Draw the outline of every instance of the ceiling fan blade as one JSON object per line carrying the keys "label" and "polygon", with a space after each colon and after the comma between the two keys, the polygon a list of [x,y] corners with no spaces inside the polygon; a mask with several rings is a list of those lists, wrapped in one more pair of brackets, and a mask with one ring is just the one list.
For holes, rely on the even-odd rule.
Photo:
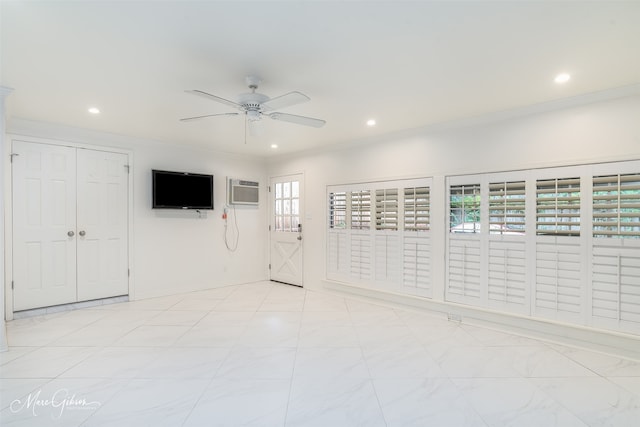
{"label": "ceiling fan blade", "polygon": [[266,111],[271,111],[287,107],[301,103],[309,101],[310,99],[309,97],[299,92],[295,91],[270,99],[262,104],[262,108]]}
{"label": "ceiling fan blade", "polygon": [[318,119],[308,117],[289,114],[277,112],[275,112],[268,115],[271,119],[293,123],[308,126],[319,128],[325,125],[326,121]]}
{"label": "ceiling fan blade", "polygon": [[242,109],[241,105],[232,101],[216,96],[200,90],[186,90],[185,92],[189,93],[209,99],[238,109]]}
{"label": "ceiling fan blade", "polygon": [[210,117],[219,116],[224,116],[239,115],[239,113],[221,113],[217,114],[213,114],[198,116],[191,117],[179,119],[182,122],[197,120]]}

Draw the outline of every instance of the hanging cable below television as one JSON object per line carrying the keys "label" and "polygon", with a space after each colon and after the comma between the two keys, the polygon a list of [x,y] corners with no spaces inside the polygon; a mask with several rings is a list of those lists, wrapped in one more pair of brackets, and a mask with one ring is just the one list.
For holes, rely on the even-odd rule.
{"label": "hanging cable below television", "polygon": [[[228,218],[229,214],[229,207],[225,206],[223,215],[224,223],[224,240],[226,248],[231,252],[235,252],[237,250],[239,241],[239,229],[237,219],[236,207],[232,205],[233,213],[233,227],[235,230],[235,242],[230,243],[229,234]],[[233,228],[232,231],[232,238],[233,236]]]}

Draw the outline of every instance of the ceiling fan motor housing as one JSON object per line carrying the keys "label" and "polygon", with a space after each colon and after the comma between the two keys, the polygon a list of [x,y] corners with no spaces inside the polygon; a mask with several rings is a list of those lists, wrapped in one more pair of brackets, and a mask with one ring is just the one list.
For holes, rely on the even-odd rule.
{"label": "ceiling fan motor housing", "polygon": [[[246,93],[238,95],[238,102],[243,108],[243,109],[247,114],[250,120],[252,119],[252,115],[257,121],[259,118],[259,114],[262,108],[262,104],[270,99],[268,96],[259,93],[254,92],[250,93]],[[259,113],[254,115],[248,113],[251,112]]]}

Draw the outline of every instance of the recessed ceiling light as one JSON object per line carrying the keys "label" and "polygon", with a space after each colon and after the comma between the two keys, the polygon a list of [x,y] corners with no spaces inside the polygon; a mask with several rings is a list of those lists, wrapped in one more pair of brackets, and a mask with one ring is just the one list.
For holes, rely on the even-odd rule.
{"label": "recessed ceiling light", "polygon": [[272,144],[269,146],[273,149],[277,149],[278,147],[278,145],[276,144]]}
{"label": "recessed ceiling light", "polygon": [[376,120],[374,119],[369,119],[369,121],[368,119],[366,123],[367,125],[368,126],[375,126],[376,124]]}
{"label": "recessed ceiling light", "polygon": [[99,109],[95,107],[92,107],[88,109],[88,112],[92,114],[99,114],[100,112],[100,110]]}
{"label": "recessed ceiling light", "polygon": [[563,84],[569,81],[571,77],[568,73],[561,73],[557,75],[554,80],[556,84]]}

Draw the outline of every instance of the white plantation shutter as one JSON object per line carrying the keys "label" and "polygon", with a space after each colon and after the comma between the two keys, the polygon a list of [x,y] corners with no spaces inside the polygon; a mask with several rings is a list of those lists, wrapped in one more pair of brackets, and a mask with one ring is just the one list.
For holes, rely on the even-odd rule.
{"label": "white plantation shutter", "polygon": [[404,189],[404,231],[425,231],[430,229],[430,192],[429,187],[412,187]]}
{"label": "white plantation shutter", "polygon": [[[478,307],[640,335],[640,172],[640,161],[630,161],[492,173],[488,174],[443,177],[442,187],[431,188],[433,180],[425,179],[362,183],[328,187],[327,277],[368,287],[425,297],[434,297],[434,280],[444,279],[444,300]],[[437,230],[448,229],[444,248],[432,246],[431,227]],[[446,261],[441,277],[431,277],[440,270],[432,268],[433,255]],[[432,199],[431,194],[444,194],[441,200]],[[434,201],[438,212],[430,212]],[[432,224],[434,217],[443,223]]]}
{"label": "white plantation shutter", "polygon": [[538,235],[549,235],[580,236],[580,178],[566,178],[564,179],[545,179],[537,181],[536,202],[536,229]]}
{"label": "white plantation shutter", "polygon": [[350,277],[358,283],[369,281],[372,277],[372,252],[371,235],[369,232],[362,230],[351,230],[350,249]]}
{"label": "white plantation shutter", "polygon": [[489,233],[492,234],[517,233],[517,232],[524,233],[525,229],[525,181],[519,181],[515,182],[501,182],[489,184]]}
{"label": "white plantation shutter", "polygon": [[381,189],[375,191],[376,197],[376,230],[398,230],[398,206],[399,208],[398,199],[398,189]]}
{"label": "white plantation shutter", "polygon": [[582,321],[583,303],[586,287],[582,275],[585,252],[580,242],[581,204],[580,177],[540,179],[536,181],[536,239],[534,306],[535,313],[541,316],[568,321]]}
{"label": "white plantation shutter", "polygon": [[562,319],[579,318],[571,315],[578,315],[582,312],[583,306],[582,301],[586,287],[581,278],[583,251],[578,239],[570,237],[537,236],[536,253],[536,274],[535,305],[537,313],[545,316]]}
{"label": "white plantation shutter", "polygon": [[527,265],[525,233],[526,229],[526,183],[524,180],[510,181],[489,182],[488,214],[489,220],[487,283],[487,296],[489,306],[509,311],[528,314],[530,312],[527,285]]}
{"label": "white plantation shutter", "polygon": [[[640,334],[640,246],[637,241],[627,241],[609,239],[593,248],[592,273],[592,315],[597,319],[607,319],[614,320],[612,326],[622,326],[624,330],[630,330]],[[633,325],[624,325],[629,322]]]}
{"label": "white plantation shutter", "polygon": [[449,223],[448,244],[448,272],[446,290],[447,300],[475,305],[479,304],[482,292],[481,285],[483,280],[481,271],[482,257],[480,229],[481,225],[481,184],[449,185]]}
{"label": "white plantation shutter", "polygon": [[375,203],[376,226],[374,239],[375,245],[375,280],[377,284],[388,288],[392,288],[398,285],[401,271],[400,266],[401,245],[398,231],[399,215],[399,193],[397,188],[388,188],[384,189],[378,189],[374,192],[376,196]]}
{"label": "white plantation shutter", "polygon": [[403,291],[410,294],[428,297],[432,295],[431,282],[431,242],[429,230],[430,226],[430,189],[427,185],[418,187],[407,187],[403,189],[403,225],[402,272],[402,287]]}
{"label": "white plantation shutter", "polygon": [[416,179],[334,186],[328,187],[328,216],[326,272],[328,279],[353,282],[361,285],[425,296],[431,296],[431,270],[429,226],[430,212],[429,187],[430,179]]}
{"label": "white plantation shutter", "polygon": [[528,303],[527,295],[526,264],[526,243],[523,239],[495,240],[489,239],[488,268],[488,299],[491,306],[499,307],[510,311],[529,312],[528,307],[524,304]]}
{"label": "white plantation shutter", "polygon": [[327,252],[327,278],[335,280],[343,280],[348,276],[350,269],[350,259],[351,255],[348,244],[348,235],[346,230],[330,230],[328,235]]}
{"label": "white plantation shutter", "polygon": [[371,190],[359,190],[350,192],[351,231],[350,236],[350,277],[357,282],[365,282],[371,279],[372,275],[372,236],[370,232],[371,224]]}
{"label": "white plantation shutter", "polygon": [[359,191],[353,191],[350,193],[351,219],[351,229],[355,229],[368,230],[371,226],[371,190],[361,190]]}
{"label": "white plantation shutter", "polygon": [[402,271],[402,280],[403,290],[410,294],[424,296],[431,296],[431,241],[428,233],[424,232],[404,232],[402,259],[403,260]]}
{"label": "white plantation shutter", "polygon": [[345,280],[349,275],[351,259],[351,254],[348,244],[347,215],[347,204],[348,200],[346,191],[329,192],[329,200],[327,248],[327,277],[334,280]]}
{"label": "white plantation shutter", "polygon": [[640,173],[595,176],[593,180],[593,229],[591,293],[591,307],[594,324],[629,332],[640,333]]}
{"label": "white plantation shutter", "polygon": [[626,174],[621,175],[597,176],[593,178],[593,237],[640,238],[640,174]]}
{"label": "white plantation shutter", "polygon": [[378,284],[390,288],[396,287],[399,283],[401,275],[401,246],[400,237],[397,233],[389,234],[383,234],[377,233],[375,236],[375,278]]}
{"label": "white plantation shutter", "polygon": [[450,234],[449,243],[449,251],[448,256],[449,260],[447,292],[447,297],[450,301],[476,304],[476,300],[480,298],[481,292],[481,260],[480,239],[469,239],[470,236]]}
{"label": "white plantation shutter", "polygon": [[347,229],[347,193],[343,191],[341,192],[331,192],[329,195],[329,229]]}

